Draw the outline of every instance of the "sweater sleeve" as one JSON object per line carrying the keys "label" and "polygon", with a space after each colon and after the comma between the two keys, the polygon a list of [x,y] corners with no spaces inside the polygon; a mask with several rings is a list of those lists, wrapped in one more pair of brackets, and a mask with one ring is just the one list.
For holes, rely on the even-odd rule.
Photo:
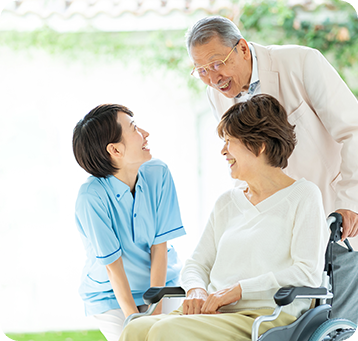
{"label": "sweater sleeve", "polygon": [[294,286],[307,286],[316,287],[320,286],[321,282],[324,265],[324,256],[329,234],[324,213],[321,194],[317,186],[313,185],[307,189],[306,196],[301,198],[296,207],[294,222],[293,226],[290,253],[290,257],[292,260],[292,265],[279,271],[270,272],[251,278],[239,281],[242,288],[242,300],[254,300],[271,299],[277,290],[281,287],[289,285]]}
{"label": "sweater sleeve", "polygon": [[186,292],[193,288],[201,288],[207,291],[210,280],[210,273],[216,258],[216,249],[214,229],[213,218],[214,214],[212,213],[201,238],[191,257],[186,262],[181,273],[181,284]]}

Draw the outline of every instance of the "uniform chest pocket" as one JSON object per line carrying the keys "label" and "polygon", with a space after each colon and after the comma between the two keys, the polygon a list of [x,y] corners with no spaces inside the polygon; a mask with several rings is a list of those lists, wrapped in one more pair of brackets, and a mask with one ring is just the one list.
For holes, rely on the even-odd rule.
{"label": "uniform chest pocket", "polygon": [[146,218],[138,215],[133,219],[133,229],[134,243],[138,245],[150,247],[152,244],[154,240],[155,236],[155,222],[152,218],[147,216]]}

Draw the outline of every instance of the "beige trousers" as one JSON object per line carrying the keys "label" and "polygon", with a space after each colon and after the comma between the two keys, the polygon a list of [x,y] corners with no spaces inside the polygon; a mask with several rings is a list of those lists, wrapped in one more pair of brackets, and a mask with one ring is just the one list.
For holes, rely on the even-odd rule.
{"label": "beige trousers", "polygon": [[[254,320],[261,315],[271,315],[274,309],[262,309],[242,311],[234,313],[228,313],[208,315],[182,315],[182,310],[179,309],[168,315],[159,315],[139,318],[129,323],[124,330],[119,340],[124,341],[200,341],[247,341],[251,340],[251,330]],[[269,329],[279,326],[287,325],[297,320],[294,316],[281,312],[280,316],[274,321],[261,323],[259,333],[260,335]]]}
{"label": "beige trousers", "polygon": [[[108,341],[118,341],[123,329],[123,325],[125,320],[125,315],[121,309],[113,309],[103,313],[92,316],[95,318],[98,327],[106,339]],[[162,310],[164,314],[167,314],[178,308],[182,304],[182,299],[176,298],[163,298],[162,302],[163,302]],[[147,311],[147,305],[142,305],[137,307],[140,313]]]}

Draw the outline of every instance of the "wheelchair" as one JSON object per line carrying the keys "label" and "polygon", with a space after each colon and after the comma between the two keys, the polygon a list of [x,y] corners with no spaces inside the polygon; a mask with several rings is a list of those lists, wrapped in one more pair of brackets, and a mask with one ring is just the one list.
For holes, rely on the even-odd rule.
{"label": "wheelchair", "polygon": [[[317,288],[305,287],[284,287],[279,289],[274,296],[274,300],[277,305],[272,315],[258,317],[254,322],[252,328],[251,341],[340,341],[349,339],[355,333],[357,326],[355,323],[345,318],[331,318],[332,306],[327,302],[333,298],[332,261],[332,246],[341,239],[341,232],[342,218],[340,214],[336,213],[332,213],[327,219],[327,223],[331,230],[330,238],[326,252],[326,262],[323,277],[322,287]],[[259,327],[261,323],[274,320],[278,317],[284,306],[292,303],[294,299],[312,299],[316,300],[315,307],[307,311],[299,317],[296,321],[289,325],[272,328],[259,336]],[[149,307],[147,311],[143,313],[133,314],[128,317],[125,322],[124,327],[132,320],[139,317],[152,314],[160,300],[164,297],[186,297],[185,291],[180,287],[152,287],[147,290],[143,296],[143,300]],[[354,251],[346,239],[345,243],[350,251]]]}

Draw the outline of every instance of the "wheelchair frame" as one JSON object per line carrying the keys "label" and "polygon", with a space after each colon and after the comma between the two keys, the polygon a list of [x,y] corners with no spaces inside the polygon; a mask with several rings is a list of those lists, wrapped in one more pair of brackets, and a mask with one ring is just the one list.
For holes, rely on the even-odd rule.
{"label": "wheelchair frame", "polygon": [[[272,315],[259,316],[254,322],[252,328],[251,341],[335,341],[346,340],[345,336],[351,336],[357,328],[356,324],[349,320],[340,318],[330,319],[331,305],[327,304],[327,300],[334,298],[330,286],[330,270],[328,264],[330,245],[340,240],[341,236],[342,216],[337,213],[332,213],[327,219],[327,225],[331,230],[331,234],[326,253],[326,262],[325,271],[323,275],[322,287],[317,288],[305,287],[284,287],[279,289],[274,296],[274,300],[277,305]],[[294,299],[316,299],[319,304],[314,308],[307,311],[291,324],[284,326],[272,328],[259,336],[259,328],[261,323],[275,320],[280,314],[284,306],[292,303]],[[152,287],[147,290],[143,296],[144,303],[150,306],[147,311],[143,313],[131,314],[125,321],[123,328],[132,320],[141,317],[151,315],[162,298],[167,297],[186,297],[185,291],[180,287]],[[347,239],[344,241],[350,251],[352,249]],[[332,332],[338,333],[332,338],[329,336]]]}

